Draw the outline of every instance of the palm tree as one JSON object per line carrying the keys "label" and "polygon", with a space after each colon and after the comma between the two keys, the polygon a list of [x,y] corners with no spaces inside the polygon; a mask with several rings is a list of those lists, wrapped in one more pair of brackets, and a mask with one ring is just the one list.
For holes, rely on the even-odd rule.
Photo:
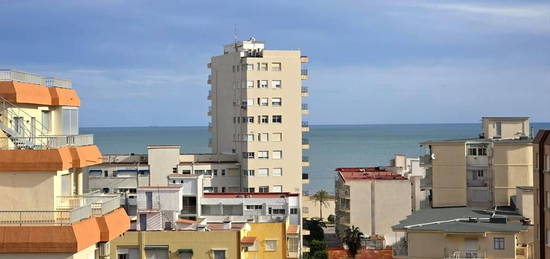
{"label": "palm tree", "polygon": [[328,201],[330,198],[330,196],[328,192],[324,190],[320,190],[312,196],[312,199],[319,203],[320,215],[320,219],[323,220],[323,215],[322,210],[323,206],[326,207],[328,207]]}
{"label": "palm tree", "polygon": [[352,227],[350,228],[345,229],[344,234],[343,241],[348,248],[348,254],[354,259],[356,255],[360,250],[362,246],[361,240],[364,235],[362,232],[360,232],[359,228],[354,226],[350,226]]}

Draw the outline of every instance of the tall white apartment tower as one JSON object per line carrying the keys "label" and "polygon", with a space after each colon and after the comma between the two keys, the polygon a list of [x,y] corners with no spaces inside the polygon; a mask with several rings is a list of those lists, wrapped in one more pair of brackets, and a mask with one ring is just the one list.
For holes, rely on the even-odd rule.
{"label": "tall white apartment tower", "polygon": [[237,154],[241,169],[241,190],[247,192],[286,192],[301,193],[303,181],[307,183],[308,175],[302,173],[302,167],[308,165],[308,159],[302,156],[302,149],[309,148],[307,140],[302,138],[302,132],[309,130],[307,123],[302,123],[302,114],[308,114],[307,105],[302,103],[302,97],[308,95],[307,87],[302,87],[303,80],[307,79],[307,70],[302,69],[302,64],[308,61],[307,57],[301,55],[300,50],[264,50],[264,43],[251,38],[250,40],[236,42],[225,46],[223,55],[213,57],[208,67],[212,70],[207,82],[212,86],[208,98],[212,101],[209,113],[212,119],[209,129],[212,135],[210,146],[215,154]]}

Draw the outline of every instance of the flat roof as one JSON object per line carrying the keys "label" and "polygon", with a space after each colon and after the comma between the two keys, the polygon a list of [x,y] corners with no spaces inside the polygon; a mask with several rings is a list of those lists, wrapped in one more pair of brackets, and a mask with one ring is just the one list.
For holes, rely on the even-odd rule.
{"label": "flat roof", "polygon": [[490,143],[530,143],[534,140],[532,138],[518,139],[496,139],[476,138],[468,138],[464,139],[458,139],[436,140],[430,140],[419,143],[422,145],[441,143],[463,143],[469,142]]}
{"label": "flat roof", "polygon": [[298,196],[300,195],[296,193],[282,192],[275,193],[277,192],[261,193],[236,192],[238,193],[205,193],[203,194],[204,198],[276,198],[287,197]]}
{"label": "flat roof", "polygon": [[137,187],[137,189],[179,189],[183,187],[181,186],[141,186]]}
{"label": "flat roof", "polygon": [[[527,229],[528,226],[517,220],[523,217],[514,211],[494,210],[472,207],[453,207],[449,208],[431,208],[419,210],[414,212],[405,219],[400,221],[399,224],[392,226],[392,230],[411,231],[433,231],[455,233],[474,233],[497,232],[519,232]],[[492,222],[488,219],[493,216],[500,218],[506,218],[505,222],[500,223]],[[506,220],[514,218],[514,221]]]}
{"label": "flat roof", "polygon": [[490,116],[486,117],[482,117],[482,119],[521,119],[523,120],[531,118],[529,117],[513,117],[507,116],[501,117],[497,116],[495,117]]}
{"label": "flat roof", "polygon": [[344,181],[357,180],[407,180],[407,178],[397,173],[388,171],[382,168],[376,167],[354,167],[352,168],[337,168],[336,170]]}

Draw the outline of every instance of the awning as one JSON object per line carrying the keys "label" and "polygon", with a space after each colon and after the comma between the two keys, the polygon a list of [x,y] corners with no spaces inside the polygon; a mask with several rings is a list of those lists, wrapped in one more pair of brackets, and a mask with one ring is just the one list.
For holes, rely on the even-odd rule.
{"label": "awning", "polygon": [[241,240],[241,245],[246,246],[253,246],[256,240],[256,237],[250,236],[246,236],[248,237],[243,237]]}

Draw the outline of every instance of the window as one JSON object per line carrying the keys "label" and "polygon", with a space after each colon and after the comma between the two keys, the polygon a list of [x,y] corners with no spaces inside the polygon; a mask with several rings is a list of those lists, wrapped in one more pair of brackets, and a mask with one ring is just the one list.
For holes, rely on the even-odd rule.
{"label": "window", "polygon": [[177,171],[177,168],[173,168],[172,174],[173,173],[177,173],[178,169]]}
{"label": "window", "polygon": [[282,133],[272,133],[271,136],[271,140],[275,142],[278,142],[282,141]]}
{"label": "window", "polygon": [[290,208],[290,214],[295,214],[293,215],[298,214],[298,208]]}
{"label": "window", "polygon": [[282,176],[282,168],[273,168],[272,171],[272,176]]}
{"label": "window", "polygon": [[204,175],[208,176],[212,176],[212,170],[205,170],[205,171]]}
{"label": "window", "polygon": [[260,210],[262,209],[262,205],[246,205],[246,209],[249,210]]}
{"label": "window", "polygon": [[271,213],[269,214],[285,214],[285,209],[279,208],[275,208],[271,209],[270,207]]}
{"label": "window", "polygon": [[273,115],[272,118],[272,122],[275,123],[282,123],[282,116],[280,115]]}
{"label": "window", "polygon": [[205,174],[205,170],[194,170],[194,174],[197,175],[201,175]]}
{"label": "window", "polygon": [[225,259],[226,257],[226,251],[224,250],[213,250],[213,255],[214,259]]}
{"label": "window", "polygon": [[104,177],[108,177],[108,170],[105,170],[104,173]]}
{"label": "window", "polygon": [[258,170],[258,176],[268,176],[268,170],[269,172],[268,168],[261,168],[259,169]]}
{"label": "window", "polygon": [[258,151],[258,159],[268,159],[269,157],[269,152],[267,151]]}
{"label": "window", "polygon": [[271,68],[272,66],[272,71],[281,71],[281,63],[279,62],[273,62]]}
{"label": "window", "polygon": [[496,124],[496,136],[500,137],[502,134],[502,122],[500,121],[498,121],[494,124]]}
{"label": "window", "polygon": [[221,175],[224,176],[226,175],[226,170],[224,169],[221,170]]}
{"label": "window", "polygon": [[273,152],[273,157],[271,158],[276,159],[281,159],[282,157],[282,151],[280,150],[276,150],[274,151]]}
{"label": "window", "polygon": [[483,147],[469,147],[468,150],[468,155],[471,156],[487,156],[487,148]]}
{"label": "window", "polygon": [[182,174],[189,174],[187,175],[191,174],[191,170],[182,170]]}
{"label": "window", "polygon": [[246,64],[247,70],[248,71],[253,71],[254,69],[254,64]]}
{"label": "window", "polygon": [[267,186],[260,186],[259,188],[259,192],[261,193],[265,193],[269,192],[269,187]]}
{"label": "window", "polygon": [[266,142],[269,140],[269,136],[268,133],[259,133],[258,135],[260,143],[261,142]]}
{"label": "window", "polygon": [[266,80],[259,80],[258,83],[258,88],[268,88],[268,81]]}
{"label": "window", "polygon": [[550,155],[546,154],[545,156],[545,160],[544,169],[546,171],[550,171]]}
{"label": "window", "polygon": [[271,83],[272,88],[281,88],[281,80],[272,80]]}
{"label": "window", "polygon": [[260,63],[259,66],[259,70],[262,71],[267,71],[268,69],[268,63]]}
{"label": "window", "polygon": [[274,185],[272,189],[272,192],[282,192],[282,185]]}
{"label": "window", "polygon": [[254,193],[255,192],[255,188],[253,187],[251,187],[247,189],[249,193]]}
{"label": "window", "polygon": [[247,134],[246,137],[247,135],[247,139],[246,140],[250,142],[253,141],[254,141],[254,134]]}
{"label": "window", "polygon": [[288,251],[291,252],[298,252],[299,244],[299,238],[293,237],[289,237],[288,240]]}
{"label": "window", "polygon": [[249,106],[253,106],[254,104],[254,99],[247,99],[246,101],[246,105]]}
{"label": "window", "polygon": [[254,123],[254,117],[252,116],[248,116],[247,118],[247,122],[250,123]]}
{"label": "window", "polygon": [[277,240],[265,240],[265,250],[268,251],[276,251],[277,249]]}
{"label": "window", "polygon": [[251,159],[249,158],[254,158],[254,152],[243,152],[243,158],[247,158]]}
{"label": "window", "polygon": [[51,115],[50,111],[42,111],[42,131],[45,133],[49,133],[51,128]]}
{"label": "window", "polygon": [[252,80],[248,80],[247,83],[247,88],[254,88],[254,81]]}
{"label": "window", "polygon": [[281,106],[282,104],[282,99],[278,97],[274,98],[272,98],[272,106]]}
{"label": "window", "polygon": [[265,124],[269,123],[269,116],[267,115],[263,115],[259,116],[259,119],[261,124]]}
{"label": "window", "polygon": [[494,249],[497,250],[504,250],[505,248],[505,239],[501,237],[495,237],[494,240]]}
{"label": "window", "polygon": [[62,116],[63,134],[66,135],[78,135],[79,133],[79,128],[78,124],[79,116],[79,112],[78,108],[62,108],[61,112]]}
{"label": "window", "polygon": [[261,106],[268,106],[269,102],[268,98],[258,98],[258,104]]}

